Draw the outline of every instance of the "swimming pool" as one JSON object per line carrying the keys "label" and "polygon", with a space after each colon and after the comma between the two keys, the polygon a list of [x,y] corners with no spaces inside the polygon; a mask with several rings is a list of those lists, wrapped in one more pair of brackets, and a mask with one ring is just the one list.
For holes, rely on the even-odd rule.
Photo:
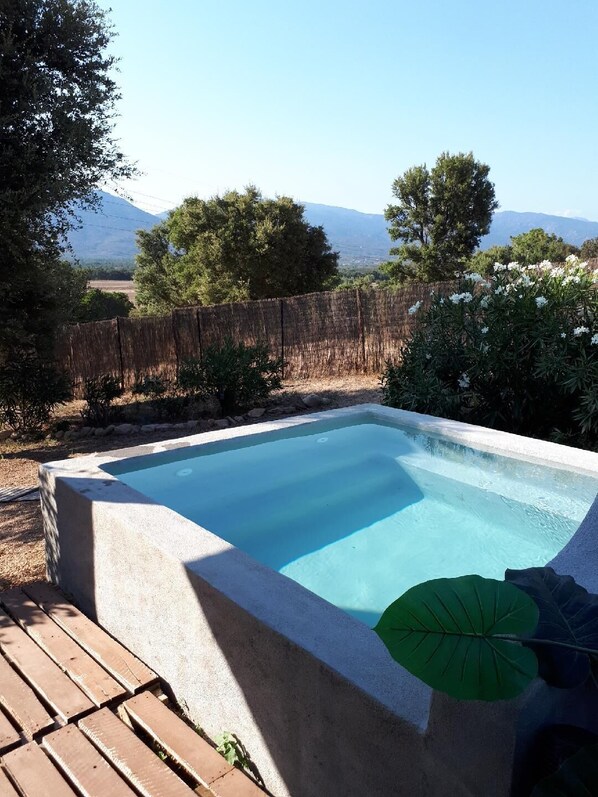
{"label": "swimming pool", "polygon": [[491,578],[502,578],[505,570],[545,565],[569,542],[598,493],[598,480],[592,477],[483,452],[366,416],[335,425],[325,421],[311,427],[245,438],[189,449],[184,455],[154,454],[149,461],[120,462],[103,468],[133,489],[170,508],[373,627],[386,607],[408,588],[429,579],[474,573]]}
{"label": "swimming pool", "polygon": [[559,721],[558,694],[532,690],[527,702],[460,703],[430,689],[393,661],[370,625],[385,602],[396,598],[410,581],[475,571],[502,576],[502,568],[550,562],[559,573],[569,574],[590,591],[598,593],[598,502],[587,511],[598,477],[598,454],[450,421],[369,405],[215,432],[42,465],[40,474],[48,575],[85,611],[160,674],[189,714],[213,738],[230,729],[243,741],[273,794],[282,797],[305,797],[415,794],[508,796],[516,742],[551,717]]}

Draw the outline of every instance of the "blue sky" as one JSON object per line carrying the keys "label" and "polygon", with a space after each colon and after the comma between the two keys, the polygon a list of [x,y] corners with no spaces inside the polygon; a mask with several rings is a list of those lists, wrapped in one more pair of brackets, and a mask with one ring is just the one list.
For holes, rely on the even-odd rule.
{"label": "blue sky", "polygon": [[470,151],[489,166],[501,209],[576,215],[598,221],[598,59],[596,55],[598,4],[595,0],[368,0],[300,0],[101,0],[118,34],[110,50],[121,58],[118,79],[122,92],[116,131],[123,149],[146,174],[126,187],[135,203],[157,213],[191,195],[205,197],[254,182],[268,196],[286,194],[302,200],[380,213],[391,200],[391,181],[413,164],[432,164],[442,151]]}

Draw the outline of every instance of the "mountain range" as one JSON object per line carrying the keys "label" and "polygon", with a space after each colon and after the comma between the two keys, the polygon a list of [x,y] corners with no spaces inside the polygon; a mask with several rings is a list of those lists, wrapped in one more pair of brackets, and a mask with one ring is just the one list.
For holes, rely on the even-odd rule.
{"label": "mountain range", "polygon": [[[167,214],[154,215],[140,209],[125,199],[100,191],[100,211],[80,210],[81,227],[70,234],[69,239],[76,257],[81,260],[132,259],[136,253],[135,230],[148,229],[161,221]],[[344,208],[305,202],[305,216],[310,224],[323,226],[333,250],[340,252],[340,264],[346,267],[361,268],[374,265],[387,259],[392,242],[387,231],[387,223],[382,214],[369,214]],[[529,212],[500,211],[495,213],[490,231],[481,241],[480,249],[509,243],[510,237],[537,227],[561,237],[567,242],[579,246],[589,238],[598,237],[598,222],[581,219]]]}

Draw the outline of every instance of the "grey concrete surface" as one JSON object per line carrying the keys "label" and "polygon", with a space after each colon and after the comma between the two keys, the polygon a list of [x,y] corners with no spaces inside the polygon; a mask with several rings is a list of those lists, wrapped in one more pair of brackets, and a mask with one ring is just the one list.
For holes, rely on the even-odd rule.
{"label": "grey concrete surface", "polygon": [[[212,445],[233,438],[276,433],[307,424],[352,419],[365,413],[505,456],[561,467],[574,472],[598,475],[598,455],[458,423],[370,405],[193,436],[169,442],[43,465],[40,474],[49,578],[73,597],[75,603],[163,676],[186,711],[213,737],[225,730],[234,731],[245,744],[271,792],[282,797],[394,797],[398,795],[508,796],[519,728],[525,704],[524,736],[541,718],[544,697],[497,703],[460,703],[431,690],[393,662],[377,636],[370,629],[296,583],[262,565],[213,534],[128,487],[100,467],[160,451],[174,457],[188,454],[188,447]],[[554,562],[557,569],[598,592],[598,511],[595,505],[574,538]]]}

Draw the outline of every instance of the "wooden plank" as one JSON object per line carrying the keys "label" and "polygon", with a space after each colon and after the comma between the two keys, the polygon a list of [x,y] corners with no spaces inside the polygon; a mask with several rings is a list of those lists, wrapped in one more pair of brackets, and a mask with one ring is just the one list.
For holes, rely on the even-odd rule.
{"label": "wooden plank", "polygon": [[183,769],[200,783],[209,785],[232,769],[231,765],[199,735],[155,696],[149,692],[144,692],[124,702],[124,707],[134,723],[140,727],[170,755]]}
{"label": "wooden plank", "polygon": [[216,797],[264,797],[264,791],[257,786],[245,773],[238,769],[233,770],[211,784],[210,789]]}
{"label": "wooden plank", "polygon": [[10,614],[28,634],[82,690],[93,702],[96,706],[101,707],[113,700],[126,694],[124,688],[113,678],[39,607],[19,588],[0,593],[0,601]]}
{"label": "wooden plank", "polygon": [[21,741],[21,737],[18,731],[13,726],[1,710],[0,712],[0,753],[11,748]]}
{"label": "wooden plank", "polygon": [[45,736],[42,745],[48,752],[60,770],[64,773],[75,788],[85,797],[137,797],[134,793],[78,728],[72,724]]}
{"label": "wooden plank", "polygon": [[54,722],[31,688],[21,679],[0,653],[0,704],[22,730],[29,739],[41,731],[54,727]]}
{"label": "wooden plank", "polygon": [[120,720],[107,708],[103,708],[79,721],[79,727],[108,760],[143,797],[189,797],[194,794],[157,755],[152,751]]}
{"label": "wooden plank", "polygon": [[16,791],[1,768],[0,770],[0,797],[19,797]]}
{"label": "wooden plank", "polygon": [[2,763],[24,797],[73,797],[78,797],[42,750],[35,742],[31,742],[3,756]]}
{"label": "wooden plank", "polygon": [[157,682],[158,676],[124,647],[78,610],[64,598],[57,589],[46,583],[41,582],[24,587],[25,592],[68,634],[130,692],[134,693]]}
{"label": "wooden plank", "polygon": [[0,648],[6,657],[33,688],[66,722],[94,708],[93,704],[83,693],[20,627],[13,622],[4,611],[0,610]]}

